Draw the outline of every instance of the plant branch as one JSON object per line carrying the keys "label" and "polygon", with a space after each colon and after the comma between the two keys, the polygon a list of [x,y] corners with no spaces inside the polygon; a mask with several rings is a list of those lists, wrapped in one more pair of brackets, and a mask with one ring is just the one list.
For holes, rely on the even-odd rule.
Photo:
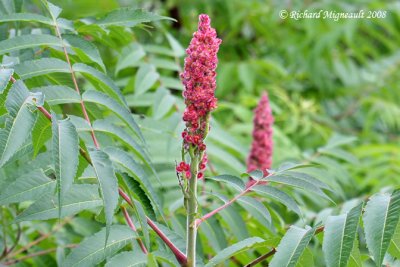
{"label": "plant branch", "polygon": [[[137,230],[130,217],[128,212],[127,211],[125,207],[121,206],[121,208],[123,212],[125,219],[130,228],[135,232],[137,232]],[[142,250],[144,254],[148,254],[148,252],[144,244],[140,238],[138,238],[137,241]]]}
{"label": "plant branch", "polygon": [[[51,249],[44,250],[29,254],[18,259],[13,260],[5,262],[4,264],[8,266],[8,265],[12,265],[24,260],[35,257],[48,254],[56,251],[58,249],[56,248],[49,248]],[[66,248],[73,248],[77,246],[77,244],[70,244],[62,247]]]}
{"label": "plant branch", "polygon": [[20,249],[11,254],[10,254],[5,258],[9,258],[14,257],[19,254],[27,250],[33,246],[36,245],[46,239],[53,235],[56,232],[61,229],[61,228],[72,220],[72,217],[68,217],[70,218],[65,219],[62,223],[58,224],[55,228],[46,234],[41,235],[40,237],[33,241],[29,243]]}
{"label": "plant branch", "polygon": [[[186,265],[186,255],[176,247],[174,243],[163,233],[151,219],[146,216],[147,223],[164,242],[171,250],[174,254],[179,263],[183,264],[181,265]],[[134,207],[133,203],[128,195],[120,188],[119,189],[119,194],[130,206]],[[91,159],[90,158],[87,152],[82,148],[79,149],[81,155],[85,158],[90,165],[92,165]],[[50,121],[52,116],[48,116],[51,114],[43,107],[38,108]],[[94,133],[92,136],[94,143],[98,145],[98,143],[96,139]],[[16,82],[15,78],[13,77],[12,76],[10,80],[14,83]],[[19,254],[19,250],[18,253],[13,253],[15,254]]]}
{"label": "plant branch", "polygon": [[191,162],[190,167],[191,173],[191,177],[188,181],[188,186],[186,194],[188,194],[187,203],[187,238],[186,247],[187,259],[188,267],[196,266],[196,246],[197,232],[197,228],[195,223],[198,212],[197,193],[197,184],[198,180],[197,178],[198,170],[198,166],[200,158],[200,154],[195,154],[197,155],[191,156]]}
{"label": "plant branch", "polygon": [[[175,246],[175,245],[150,218],[146,216],[146,219],[147,223],[154,231],[163,241],[170,249],[174,254],[176,258],[180,264],[185,265],[187,257],[186,256],[180,249]],[[120,188],[119,189],[119,193],[122,198],[132,207],[134,207],[134,205],[132,201],[128,195]]]}
{"label": "plant branch", "polygon": [[[269,252],[263,255],[262,255],[249,263],[243,267],[250,267],[254,266],[270,257],[276,253],[276,249],[274,248],[272,248]],[[267,266],[269,265],[267,262]]]}
{"label": "plant branch", "polygon": [[196,219],[195,224],[196,228],[198,228],[202,222],[203,222],[209,218],[216,214],[227,207],[231,205],[241,197],[250,191],[251,191],[252,188],[260,183],[264,179],[258,179],[260,180],[256,180],[256,182],[247,188],[230,200],[223,205],[215,209],[198,219]]}
{"label": "plant branch", "polygon": [[60,39],[63,50],[71,75],[72,80],[76,91],[79,95],[81,99],[80,103],[84,117],[87,122],[90,126],[92,139],[96,148],[97,149],[101,148],[100,147],[98,142],[96,136],[86,109],[85,104],[81,96],[81,94],[73,68],[68,54],[66,46],[63,39],[62,38],[60,30],[57,21],[57,19],[51,14],[53,21],[57,37]]}

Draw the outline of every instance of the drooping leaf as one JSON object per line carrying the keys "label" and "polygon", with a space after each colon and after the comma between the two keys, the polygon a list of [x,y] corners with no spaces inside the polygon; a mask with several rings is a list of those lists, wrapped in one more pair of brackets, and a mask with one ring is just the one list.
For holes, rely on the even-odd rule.
{"label": "drooping leaf", "polygon": [[16,217],[15,222],[18,222],[32,220],[44,220],[56,218],[60,217],[59,210],[61,209],[61,218],[78,213],[83,210],[91,209],[102,205],[102,201],[98,193],[98,185],[80,184],[74,184],[66,194],[62,206],[60,208],[58,202],[58,197],[52,196],[51,191],[47,192],[39,199]]}
{"label": "drooping leaf", "polygon": [[121,105],[126,106],[125,100],[119,88],[114,82],[113,80],[103,73],[94,68],[82,63],[75,63],[73,66],[73,70],[81,73],[85,75],[85,77],[93,79],[96,81],[95,86],[96,89],[99,89],[105,92],[109,98],[113,99],[119,103]]}
{"label": "drooping leaf", "polygon": [[63,199],[73,183],[77,171],[79,154],[78,150],[79,144],[78,135],[75,127],[68,118],[64,120],[58,121],[55,113],[52,113],[52,148],[54,165],[57,182],[58,201],[61,215],[63,204]]}
{"label": "drooping leaf", "polygon": [[120,149],[112,147],[107,147],[104,151],[108,154],[112,162],[114,162],[117,164],[116,168],[121,168],[121,171],[126,172],[136,180],[140,185],[140,186],[144,191],[149,199],[151,200],[154,211],[155,210],[162,214],[161,204],[157,195],[151,183],[143,169],[128,153]]}
{"label": "drooping leaf", "polygon": [[94,44],[75,34],[65,34],[61,36],[72,48],[83,62],[93,62],[97,64],[101,67],[103,71],[105,71],[105,67],[99,52],[97,48]]}
{"label": "drooping leaf", "polygon": [[0,22],[6,22],[21,21],[34,22],[38,22],[43,23],[48,25],[52,25],[53,21],[49,18],[38,14],[28,13],[13,13],[11,14],[2,14],[0,18]]}
{"label": "drooping leaf", "polygon": [[174,19],[162,16],[140,9],[124,8],[120,8],[122,9],[115,10],[109,13],[103,18],[97,21],[96,24],[104,27],[111,26],[120,26],[133,27],[137,25],[137,24],[155,21],[166,19],[170,20],[174,20]]}
{"label": "drooping leaf", "polygon": [[314,233],[316,228],[303,229],[296,226],[291,226],[290,228],[280,242],[279,246],[277,247],[277,251],[270,263],[270,267],[294,267],[297,263],[302,254],[306,248],[312,237]]}
{"label": "drooping leaf", "polygon": [[135,93],[136,95],[140,95],[144,93],[152,87],[158,79],[159,75],[156,71],[155,67],[152,65],[148,64],[144,64],[142,65],[141,65],[136,75],[135,82]]}
{"label": "drooping leaf", "polygon": [[11,88],[6,100],[6,107],[10,117],[7,118],[5,128],[0,129],[0,167],[7,163],[11,158],[25,142],[30,135],[32,129],[36,119],[36,115],[34,112],[34,97],[29,92],[25,85],[21,81],[17,81]]}
{"label": "drooping leaf", "polygon": [[229,184],[239,191],[243,191],[245,188],[245,184],[241,178],[235,176],[229,175],[217,175],[219,176],[215,176],[207,178],[207,179],[216,180],[214,181],[224,182]]}
{"label": "drooping leaf", "polygon": [[284,192],[276,188],[271,186],[258,185],[254,187],[251,190],[261,195],[267,196],[272,198],[280,202],[288,208],[296,213],[301,217],[301,213],[300,209],[294,199],[290,196]]}
{"label": "drooping leaf", "polygon": [[85,92],[81,98],[86,102],[90,102],[98,104],[103,106],[114,112],[121,120],[125,121],[129,127],[142,141],[145,140],[138,125],[135,121],[132,115],[129,110],[120,105],[114,100],[108,96],[100,92],[91,90]]}
{"label": "drooping leaf", "polygon": [[42,92],[45,96],[46,102],[50,105],[54,105],[70,103],[80,103],[81,99],[78,93],[73,89],[69,87],[61,85],[48,85],[50,86],[37,87],[32,89],[31,91],[38,92]]}
{"label": "drooping leaf", "polygon": [[115,74],[117,75],[118,74],[120,70],[130,67],[135,67],[139,65],[139,60],[146,55],[146,54],[142,46],[136,43],[132,43],[134,44],[131,44],[127,47],[123,49],[122,53],[117,62],[116,67]]}
{"label": "drooping leaf", "polygon": [[55,185],[55,181],[48,178],[40,168],[39,170],[35,170],[19,177],[17,179],[0,190],[0,205],[5,205],[11,203],[21,202],[29,200],[35,200],[39,198],[44,194],[48,192],[53,192]]}
{"label": "drooping leaf", "polygon": [[176,101],[175,97],[171,95],[170,91],[165,88],[161,87],[159,87],[154,96],[153,103],[153,118],[157,120],[163,118],[169,112],[176,102]]}
{"label": "drooping leaf", "polygon": [[265,179],[268,181],[295,187],[314,193],[320,196],[329,200],[331,199],[321,190],[321,188],[316,185],[315,184],[305,180],[297,178],[298,177],[287,175],[272,175]]}
{"label": "drooping leaf", "polygon": [[248,209],[252,215],[267,227],[271,224],[272,218],[271,220],[271,215],[267,208],[260,202],[254,198],[245,196],[243,196],[238,199],[238,203],[245,207],[245,209]]}
{"label": "drooping leaf", "polygon": [[43,58],[41,59],[33,60],[29,61],[25,61],[17,65],[15,65],[14,69],[21,79],[27,79],[38,76],[57,72],[66,73],[70,72],[68,64],[64,61],[59,59],[53,58]]}
{"label": "drooping leaf", "polygon": [[175,58],[176,57],[180,57],[184,55],[185,54],[185,50],[182,46],[171,34],[167,33],[165,34],[170,45],[174,53]]}
{"label": "drooping leaf", "polygon": [[106,228],[104,228],[100,231],[92,236],[88,237],[75,248],[71,252],[66,258],[62,265],[64,267],[85,267],[96,266],[104,260],[109,257],[113,255],[124,247],[137,237],[135,232],[133,232],[128,226],[116,225],[112,225],[109,230],[109,237],[107,242],[105,246],[104,245],[107,239]]}
{"label": "drooping leaf", "polygon": [[323,250],[327,266],[336,266],[343,267],[347,266],[354,243],[356,238],[358,225],[361,215],[363,202],[352,209],[346,214],[335,216],[329,216],[325,225],[323,245]]}
{"label": "drooping leaf", "polygon": [[205,266],[206,267],[210,267],[215,266],[223,262],[233,256],[239,253],[247,250],[257,245],[261,244],[266,241],[258,237],[252,237],[241,241],[224,249],[221,251],[208,262]]}
{"label": "drooping leaf", "polygon": [[56,37],[51,35],[39,34],[29,34],[27,35],[23,35],[1,41],[0,44],[0,55],[7,53],[24,49],[42,46],[54,46],[61,47],[62,45],[61,41]]}
{"label": "drooping leaf", "polygon": [[111,123],[110,121],[106,120],[97,120],[93,122],[93,128],[94,130],[99,132],[103,132],[112,136],[122,141],[122,143],[126,144],[135,154],[137,156],[141,159],[151,168],[151,164],[149,156],[147,154],[142,148],[138,142],[122,128]]}
{"label": "drooping leaf", "polygon": [[[104,210],[106,218],[106,229],[109,229],[112,223],[114,211],[118,203],[118,186],[117,179],[115,176],[111,161],[108,155],[104,152],[100,150],[93,150],[88,152],[92,161],[94,171],[99,184],[99,188],[100,192],[103,202]],[[107,237],[108,235],[108,230],[107,231]]]}
{"label": "drooping leaf", "polygon": [[386,194],[377,194],[371,197],[366,206],[363,218],[364,224],[365,236],[368,249],[374,258],[375,263],[380,267],[389,246],[400,216],[400,190],[395,190],[392,195]]}

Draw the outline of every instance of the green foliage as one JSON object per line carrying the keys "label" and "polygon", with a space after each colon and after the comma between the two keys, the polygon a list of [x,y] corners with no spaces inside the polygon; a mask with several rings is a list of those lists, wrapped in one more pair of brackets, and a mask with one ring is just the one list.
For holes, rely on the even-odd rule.
{"label": "green foliage", "polygon": [[[400,260],[400,207],[398,186],[400,160],[399,135],[400,127],[399,48],[399,10],[396,1],[326,1],[322,3],[293,3],[249,0],[193,1],[117,1],[40,1],[0,0],[0,265],[39,266],[180,266],[168,246],[147,222],[151,220],[178,249],[185,253],[185,203],[180,183],[176,177],[175,164],[182,161],[180,133],[184,127],[181,117],[185,108],[179,74],[183,68],[185,50],[197,26],[197,16],[205,12],[211,16],[213,26],[222,40],[217,75],[218,108],[212,115],[210,134],[206,140],[209,162],[204,180],[199,180],[199,217],[229,203],[227,207],[202,223],[198,229],[197,266],[250,266],[258,258],[263,266],[397,266]],[[260,169],[246,175],[246,161],[251,140],[253,110],[263,90],[268,92],[275,120],[273,165],[266,178]],[[385,19],[338,20],[320,19],[280,19],[277,12],[284,10],[386,10],[388,15]],[[135,231],[127,227],[119,205],[128,210]],[[249,176],[261,182],[250,189],[245,187]],[[131,203],[117,196],[120,189],[127,193]],[[141,250],[138,240],[143,241],[147,255]]]}
{"label": "green foliage", "polygon": [[324,240],[323,248],[327,264],[327,266],[347,266],[357,233],[358,224],[361,216],[362,204],[360,204],[352,209],[348,214],[333,216],[328,217],[325,227]]}

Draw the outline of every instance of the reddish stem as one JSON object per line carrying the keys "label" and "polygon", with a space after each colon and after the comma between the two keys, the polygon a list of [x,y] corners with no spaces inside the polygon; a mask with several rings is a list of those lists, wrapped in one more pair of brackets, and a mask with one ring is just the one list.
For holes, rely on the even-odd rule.
{"label": "reddish stem", "polygon": [[[121,208],[123,212],[125,219],[130,228],[135,232],[137,232],[137,230],[130,217],[125,207],[121,206]],[[138,239],[137,240],[138,244],[140,245],[141,249],[142,250],[144,254],[148,254],[148,252],[144,244],[140,238]]]}
{"label": "reddish stem", "polygon": [[[80,90],[77,81],[74,70],[73,70],[67,50],[61,35],[61,33],[59,29],[58,24],[55,18],[53,18],[55,28],[57,37],[60,39],[63,49],[64,54],[69,68],[76,92],[81,96]],[[97,149],[101,148],[100,147],[96,137],[89,117],[84,102],[81,98],[80,103],[84,117],[87,122],[90,126],[92,139],[96,148]]]}
{"label": "reddish stem", "polygon": [[51,115],[44,107],[40,106],[36,108],[38,108],[38,110],[40,110],[44,115],[44,116],[50,120],[51,120]]}
{"label": "reddish stem", "polygon": [[[175,246],[172,242],[162,231],[150,218],[146,216],[147,223],[154,231],[164,242],[171,250],[180,264],[185,265],[186,263],[187,258],[185,254]],[[119,189],[119,193],[122,198],[132,207],[134,207],[133,203],[129,196],[120,188]]]}
{"label": "reddish stem", "polygon": [[164,242],[171,250],[174,254],[179,263],[184,266],[185,264],[186,266],[187,259],[186,255],[173,244],[169,239],[157,226],[150,218],[147,217],[146,216],[148,225],[153,229]]}

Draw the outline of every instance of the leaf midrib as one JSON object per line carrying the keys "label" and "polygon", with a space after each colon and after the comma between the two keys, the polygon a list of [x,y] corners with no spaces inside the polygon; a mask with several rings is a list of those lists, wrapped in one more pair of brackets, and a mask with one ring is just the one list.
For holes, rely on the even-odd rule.
{"label": "leaf midrib", "polygon": [[84,261],[89,257],[90,257],[95,254],[96,254],[100,251],[102,251],[108,248],[110,248],[116,244],[125,242],[126,241],[136,238],[134,237],[130,237],[123,239],[119,239],[118,241],[111,243],[108,246],[106,243],[106,246],[96,250],[93,252],[89,254],[83,258],[79,261],[72,265],[73,266],[79,265],[80,263]]}

